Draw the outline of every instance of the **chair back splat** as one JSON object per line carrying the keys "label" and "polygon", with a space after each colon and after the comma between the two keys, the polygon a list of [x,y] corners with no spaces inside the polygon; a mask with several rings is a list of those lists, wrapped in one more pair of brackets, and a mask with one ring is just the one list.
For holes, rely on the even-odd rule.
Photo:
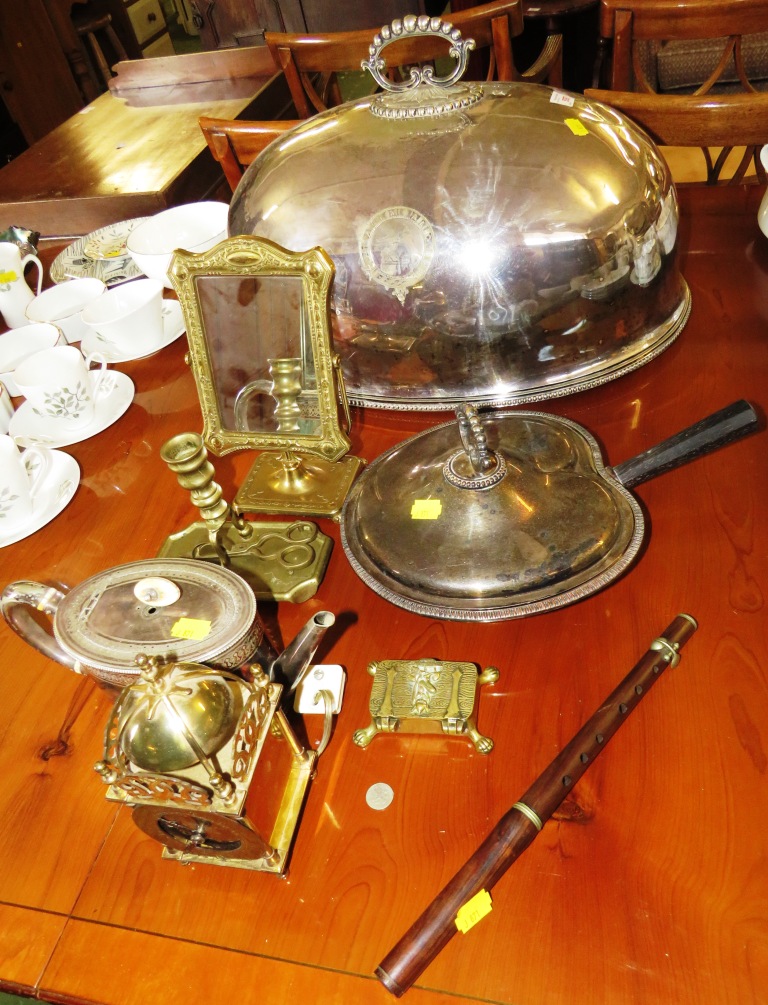
{"label": "chair back splat", "polygon": [[273,141],[302,120],[251,121],[245,120],[228,120],[209,117],[200,117],[199,123],[209,148],[215,158],[221,165],[228,183],[234,191],[248,165]]}

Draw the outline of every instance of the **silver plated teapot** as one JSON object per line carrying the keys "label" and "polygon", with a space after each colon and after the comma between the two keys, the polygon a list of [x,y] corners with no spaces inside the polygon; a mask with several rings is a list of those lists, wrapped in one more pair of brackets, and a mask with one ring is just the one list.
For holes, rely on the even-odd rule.
{"label": "silver plated teapot", "polygon": [[[136,655],[203,664],[232,671],[247,663],[258,663],[269,675],[279,674],[282,682],[292,683],[307,667],[325,631],[336,620],[330,612],[318,612],[280,656],[265,633],[252,590],[240,576],[225,568],[197,560],[161,558],[129,563],[100,572],[67,592],[32,581],[16,581],[5,588],[0,599],[0,611],[12,629],[40,652],[76,672],[90,675],[108,687],[122,688],[140,679]],[[52,619],[52,635],[32,616],[31,609],[43,612]]]}

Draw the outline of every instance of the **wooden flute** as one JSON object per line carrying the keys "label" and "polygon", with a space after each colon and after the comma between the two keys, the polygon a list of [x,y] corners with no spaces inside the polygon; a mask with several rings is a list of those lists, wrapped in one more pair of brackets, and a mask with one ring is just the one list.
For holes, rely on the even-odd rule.
{"label": "wooden flute", "polygon": [[667,666],[677,666],[680,651],[698,627],[696,620],[688,614],[680,614],[650,646],[648,651],[532,785],[499,821],[484,842],[437,896],[376,969],[376,975],[391,993],[399,997],[410,987],[456,932],[458,911],[484,890],[488,892],[532,841],[587,768]]}

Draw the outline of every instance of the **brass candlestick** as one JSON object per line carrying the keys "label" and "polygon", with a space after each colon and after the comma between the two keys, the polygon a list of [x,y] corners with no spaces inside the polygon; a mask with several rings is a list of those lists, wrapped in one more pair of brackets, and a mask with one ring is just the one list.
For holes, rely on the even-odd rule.
{"label": "brass candlestick", "polygon": [[169,535],[158,553],[159,557],[184,557],[216,562],[237,572],[250,584],[257,598],[303,602],[315,594],[324,575],[333,542],[309,521],[279,522],[253,522],[236,513],[225,500],[201,436],[196,433],[182,433],[165,442],[160,452],[162,458],[175,474],[180,485],[190,492],[191,499],[203,518],[180,532]]}
{"label": "brass candlestick", "polygon": [[300,422],[302,415],[301,409],[298,403],[298,398],[302,391],[301,374],[302,359],[298,358],[279,358],[269,360],[269,371],[272,382],[270,392],[276,403],[274,414],[278,424],[278,431],[282,433],[294,433],[300,431]]}
{"label": "brass candlestick", "polygon": [[229,504],[224,500],[221,488],[214,480],[215,471],[210,461],[201,436],[195,433],[184,433],[171,438],[161,447],[160,456],[177,476],[179,484],[190,492],[193,504],[199,509],[208,533],[208,541],[222,565],[229,565],[229,556],[221,538],[230,530],[244,541],[252,539],[253,529],[243,518],[234,514]]}

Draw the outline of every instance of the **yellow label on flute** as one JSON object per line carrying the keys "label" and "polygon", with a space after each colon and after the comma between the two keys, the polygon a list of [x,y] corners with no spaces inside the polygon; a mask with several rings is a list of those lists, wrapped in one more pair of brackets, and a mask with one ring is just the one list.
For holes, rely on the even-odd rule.
{"label": "yellow label on flute", "polygon": [[490,895],[486,890],[482,890],[459,909],[455,921],[457,929],[463,934],[468,931],[484,917],[492,911],[492,903]]}
{"label": "yellow label on flute", "polygon": [[441,499],[426,499],[424,500],[416,500],[412,503],[411,514],[411,519],[437,519],[441,515],[442,507]]}
{"label": "yellow label on flute", "polygon": [[177,620],[171,628],[170,634],[175,638],[198,640],[205,639],[210,632],[212,623],[208,620],[187,618],[182,617]]}

